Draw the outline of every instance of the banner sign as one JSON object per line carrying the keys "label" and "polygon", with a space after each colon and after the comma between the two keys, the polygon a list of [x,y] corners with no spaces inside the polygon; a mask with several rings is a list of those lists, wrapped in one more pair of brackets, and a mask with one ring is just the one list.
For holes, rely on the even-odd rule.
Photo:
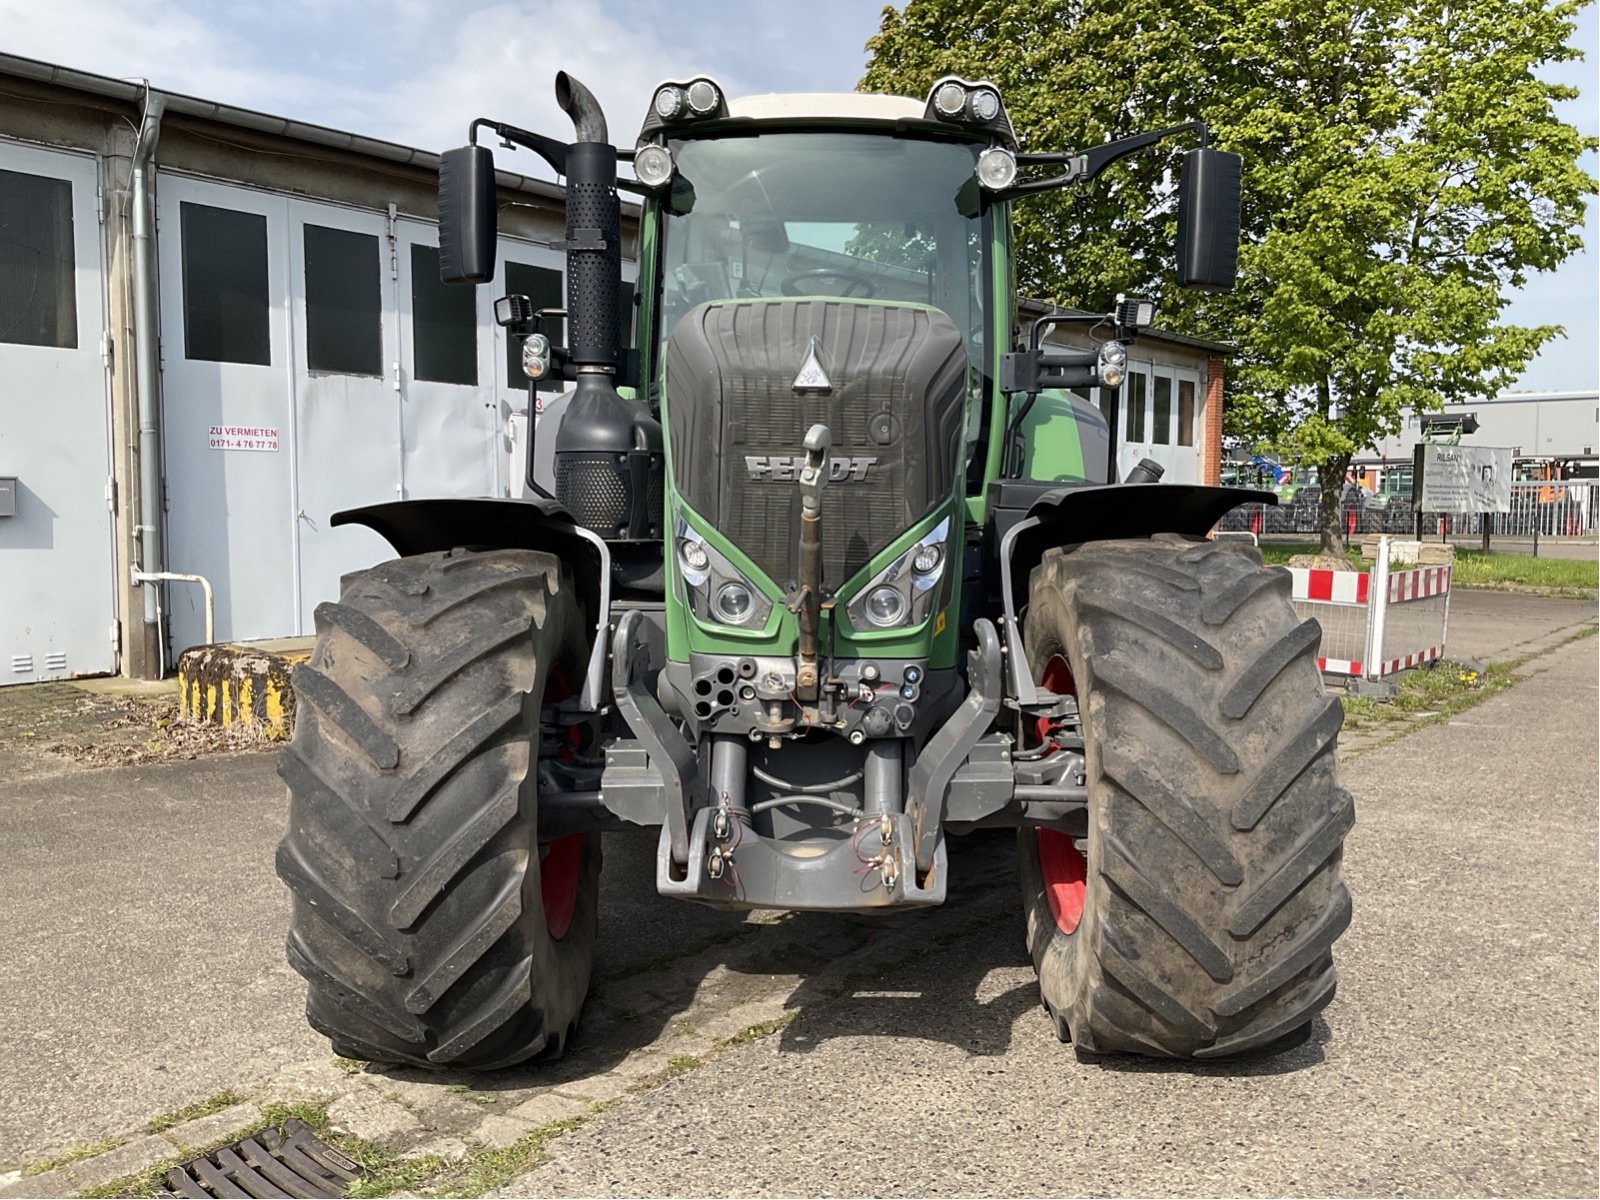
{"label": "banner sign", "polygon": [[1510,512],[1513,449],[1459,445],[1419,444],[1414,448],[1413,507],[1426,513],[1465,514]]}

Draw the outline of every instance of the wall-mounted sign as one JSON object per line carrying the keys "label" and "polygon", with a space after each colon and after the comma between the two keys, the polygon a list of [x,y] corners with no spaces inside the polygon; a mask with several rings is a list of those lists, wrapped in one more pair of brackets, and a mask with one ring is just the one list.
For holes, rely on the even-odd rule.
{"label": "wall-mounted sign", "polygon": [[209,447],[214,450],[231,450],[277,452],[279,448],[279,430],[274,427],[211,425],[209,429]]}
{"label": "wall-mounted sign", "polygon": [[1413,507],[1426,513],[1509,513],[1513,454],[1510,448],[1428,444],[1418,444],[1414,450]]}

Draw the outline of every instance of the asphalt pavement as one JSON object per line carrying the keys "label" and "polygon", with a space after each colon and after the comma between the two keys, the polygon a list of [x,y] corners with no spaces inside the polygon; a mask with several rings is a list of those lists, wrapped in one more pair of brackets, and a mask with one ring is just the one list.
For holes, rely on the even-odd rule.
{"label": "asphalt pavement", "polygon": [[[1009,837],[964,838],[952,849],[952,902],[942,909],[879,919],[725,914],[656,897],[649,837],[608,838],[596,996],[576,1056],[554,1069],[503,1074],[491,1084],[510,1100],[623,1097],[550,1145],[550,1161],[506,1194],[1596,1194],[1596,641],[1548,648],[1594,620],[1594,603],[1461,591],[1452,610],[1452,651],[1492,661],[1546,648],[1517,687],[1456,718],[1367,753],[1344,768],[1359,811],[1346,854],[1356,922],[1338,947],[1342,989],[1304,1048],[1254,1065],[1191,1067],[1138,1060],[1084,1065],[1052,1036],[1023,951]],[[135,1130],[153,1116],[329,1053],[301,1016],[303,985],[282,961],[288,902],[271,866],[286,809],[270,753],[97,770],[0,755],[1,951],[10,979],[0,993],[0,1172],[61,1148]],[[782,1031],[728,1050],[713,1041],[779,1013],[798,1013]],[[705,1062],[657,1088],[638,1083],[686,1046]],[[446,1093],[455,1083],[372,1076],[374,1090]]]}

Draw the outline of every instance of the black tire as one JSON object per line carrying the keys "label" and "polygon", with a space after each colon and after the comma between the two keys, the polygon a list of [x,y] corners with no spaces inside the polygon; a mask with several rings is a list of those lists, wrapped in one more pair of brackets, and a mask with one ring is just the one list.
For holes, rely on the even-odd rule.
{"label": "black tire", "polygon": [[[437,553],[396,560],[344,578],[341,599],[316,609],[317,641],[311,660],[296,670],[297,727],[278,769],[290,793],[290,824],[277,855],[277,872],[294,894],[287,948],[289,962],[308,982],[307,1019],[347,1057],[441,1069],[487,1070],[563,1051],[588,989],[596,930],[600,849],[598,836],[541,847],[536,830],[541,701],[581,675],[584,643],[581,609],[570,572],[552,555],[520,551]],[[551,922],[546,917],[544,874],[552,887]]]}
{"label": "black tire", "polygon": [[[1354,818],[1353,800],[1335,781],[1335,742],[1344,714],[1338,700],[1325,694],[1316,664],[1319,627],[1295,618],[1285,569],[1263,569],[1255,549],[1234,544],[1160,539],[1095,543],[1047,557],[1032,575],[1024,639],[1034,679],[1060,681],[1065,660],[1083,712],[1090,809],[1086,842],[1058,841],[1064,835],[1023,829],[1019,857],[1031,955],[1058,1034],[1089,1054],[1127,1053],[1200,1059],[1279,1050],[1304,1039],[1312,1019],[1333,998],[1336,978],[1330,947],[1350,923],[1350,898],[1341,876],[1342,845]],[[1076,898],[1065,866],[1082,872]],[[1081,916],[1069,934],[1074,899],[1081,898]]]}

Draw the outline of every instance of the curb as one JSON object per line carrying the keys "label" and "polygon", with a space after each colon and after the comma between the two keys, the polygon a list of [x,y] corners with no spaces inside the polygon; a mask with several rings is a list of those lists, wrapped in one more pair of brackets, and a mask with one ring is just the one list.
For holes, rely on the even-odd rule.
{"label": "curb", "polygon": [[284,737],[292,733],[295,702],[290,679],[293,667],[309,659],[314,641],[308,637],[257,642],[223,643],[188,649],[180,657],[177,669],[182,717],[185,721],[223,726],[244,725]]}

